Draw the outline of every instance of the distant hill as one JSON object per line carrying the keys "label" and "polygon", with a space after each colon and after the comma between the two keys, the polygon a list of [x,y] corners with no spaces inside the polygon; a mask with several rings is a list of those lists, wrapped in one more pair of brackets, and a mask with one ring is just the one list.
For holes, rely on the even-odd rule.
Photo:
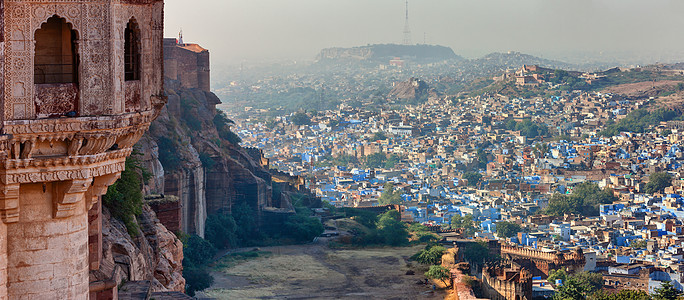
{"label": "distant hill", "polygon": [[424,45],[426,44],[414,45],[382,44],[364,46],[349,48],[328,48],[321,50],[316,59],[317,62],[333,62],[356,61],[379,62],[386,62],[395,57],[398,57],[419,62],[431,62],[448,60],[452,59],[461,60],[463,58],[455,54],[451,48],[437,45]]}
{"label": "distant hill", "polygon": [[568,70],[575,70],[580,69],[578,65],[568,63],[560,61],[545,59],[531,55],[517,52],[509,52],[507,53],[492,53],[480,58],[469,60],[469,63],[474,65],[487,66],[492,67],[497,66],[501,68],[519,68],[523,65],[536,65],[548,68]]}

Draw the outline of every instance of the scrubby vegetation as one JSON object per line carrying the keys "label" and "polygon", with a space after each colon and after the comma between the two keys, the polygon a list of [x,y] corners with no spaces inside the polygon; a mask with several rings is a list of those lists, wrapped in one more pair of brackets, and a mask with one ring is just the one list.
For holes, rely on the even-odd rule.
{"label": "scrubby vegetation", "polygon": [[474,235],[477,230],[478,222],[473,220],[472,214],[467,214],[463,216],[456,214],[451,218],[451,229],[456,229],[463,228],[465,236],[470,237],[474,236]]}
{"label": "scrubby vegetation", "polygon": [[548,135],[549,131],[547,126],[543,124],[539,124],[527,119],[523,120],[522,122],[518,122],[512,119],[506,123],[506,129],[514,131],[520,131],[520,134],[528,138],[536,138],[540,136],[544,136]]}
{"label": "scrubby vegetation", "polygon": [[663,193],[664,189],[672,185],[672,176],[665,172],[658,172],[650,175],[649,180],[645,187],[644,192],[652,194],[653,193]]}
{"label": "scrubby vegetation", "polygon": [[597,216],[599,213],[599,205],[604,204],[611,204],[618,199],[611,189],[600,189],[597,184],[586,182],[574,187],[571,195],[566,195],[557,193],[553,195],[549,201],[549,206],[542,212],[550,215],[561,216],[565,214],[577,214],[587,216]]}
{"label": "scrubby vegetation", "polygon": [[432,265],[436,265],[441,263],[442,256],[446,250],[443,246],[431,244],[428,244],[425,249],[420,251],[410,258],[422,264]]}
{"label": "scrubby vegetation", "polygon": [[219,111],[215,116],[213,120],[213,123],[218,132],[220,138],[227,141],[233,145],[237,145],[241,142],[241,138],[236,134],[232,132],[230,126],[235,123],[227,117],[223,111]]}
{"label": "scrubby vegetation", "polygon": [[143,199],[142,188],[142,183],[150,178],[151,174],[145,169],[141,165],[139,157],[142,156],[140,152],[135,151],[132,155],[126,159],[125,169],[121,174],[121,178],[108,188],[107,193],[102,197],[103,203],[109,210],[114,218],[121,220],[126,226],[129,234],[133,237],[138,236],[139,232],[139,228],[136,219],[142,212]]}
{"label": "scrubby vegetation", "polygon": [[[380,246],[384,245],[395,246],[404,246],[409,244],[409,238],[410,234],[407,225],[401,221],[400,214],[397,210],[391,210],[379,215],[375,213],[352,208],[342,208],[343,212],[354,221],[358,225],[349,230],[354,236],[349,239],[341,239],[341,243],[357,246]],[[424,227],[413,227],[414,229],[423,231]]]}
{"label": "scrubby vegetation", "polygon": [[512,237],[522,230],[521,226],[519,224],[505,221],[500,222],[496,223],[496,230],[497,236],[502,237]]}
{"label": "scrubby vegetation", "polygon": [[159,155],[159,160],[166,171],[177,170],[180,166],[181,160],[179,154],[179,149],[178,144],[168,137],[163,136],[158,138],[157,142]]}
{"label": "scrubby vegetation", "polygon": [[384,189],[381,196],[378,200],[378,204],[383,205],[398,204],[402,203],[401,195],[403,191],[399,189],[395,189],[394,185],[390,182],[386,182],[383,187]]}
{"label": "scrubby vegetation", "polygon": [[191,296],[194,296],[195,292],[205,289],[213,284],[214,278],[208,273],[207,268],[208,264],[212,261],[217,249],[209,242],[196,235],[193,235],[188,237],[183,237],[184,252],[183,267],[183,276],[186,280],[186,293]]}
{"label": "scrubby vegetation", "polygon": [[652,111],[644,108],[630,112],[627,116],[616,123],[607,124],[605,129],[598,134],[608,137],[617,135],[621,132],[631,132],[642,133],[646,131],[650,126],[658,124],[661,122],[673,120],[677,118],[681,118],[681,114],[673,110],[663,108]]}

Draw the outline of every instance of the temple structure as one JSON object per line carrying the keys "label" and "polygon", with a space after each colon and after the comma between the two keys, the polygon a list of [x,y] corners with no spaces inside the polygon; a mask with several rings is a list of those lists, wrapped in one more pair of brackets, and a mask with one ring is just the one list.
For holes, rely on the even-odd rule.
{"label": "temple structure", "polygon": [[163,93],[163,0],[82,0],[60,1],[34,0],[0,1],[0,237],[0,299],[89,299],[106,292],[115,297],[116,287],[105,281],[90,282],[89,271],[99,269],[102,249],[101,242],[100,198],[120,175],[133,146],[148,128],[166,102]]}

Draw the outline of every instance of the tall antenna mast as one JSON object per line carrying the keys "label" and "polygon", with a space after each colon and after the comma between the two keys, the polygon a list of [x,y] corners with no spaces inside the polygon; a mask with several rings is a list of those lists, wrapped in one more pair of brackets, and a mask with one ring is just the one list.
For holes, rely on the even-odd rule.
{"label": "tall antenna mast", "polygon": [[411,43],[411,33],[409,25],[409,13],[408,0],[406,0],[406,12],[404,33],[404,42],[403,40],[404,45],[410,45]]}

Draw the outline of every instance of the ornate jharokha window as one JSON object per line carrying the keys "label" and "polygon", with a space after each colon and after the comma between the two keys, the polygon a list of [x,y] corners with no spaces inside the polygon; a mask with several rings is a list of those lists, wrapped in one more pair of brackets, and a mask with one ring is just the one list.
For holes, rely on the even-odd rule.
{"label": "ornate jharokha window", "polygon": [[140,64],[141,60],[140,53],[140,32],[139,27],[134,18],[129,21],[125,30],[124,39],[125,37],[124,53],[125,81],[140,80]]}
{"label": "ornate jharokha window", "polygon": [[71,24],[67,23],[66,20],[55,15],[49,18],[35,33],[34,84],[47,84],[78,83],[78,64],[77,43],[78,35],[76,31],[71,29]]}

